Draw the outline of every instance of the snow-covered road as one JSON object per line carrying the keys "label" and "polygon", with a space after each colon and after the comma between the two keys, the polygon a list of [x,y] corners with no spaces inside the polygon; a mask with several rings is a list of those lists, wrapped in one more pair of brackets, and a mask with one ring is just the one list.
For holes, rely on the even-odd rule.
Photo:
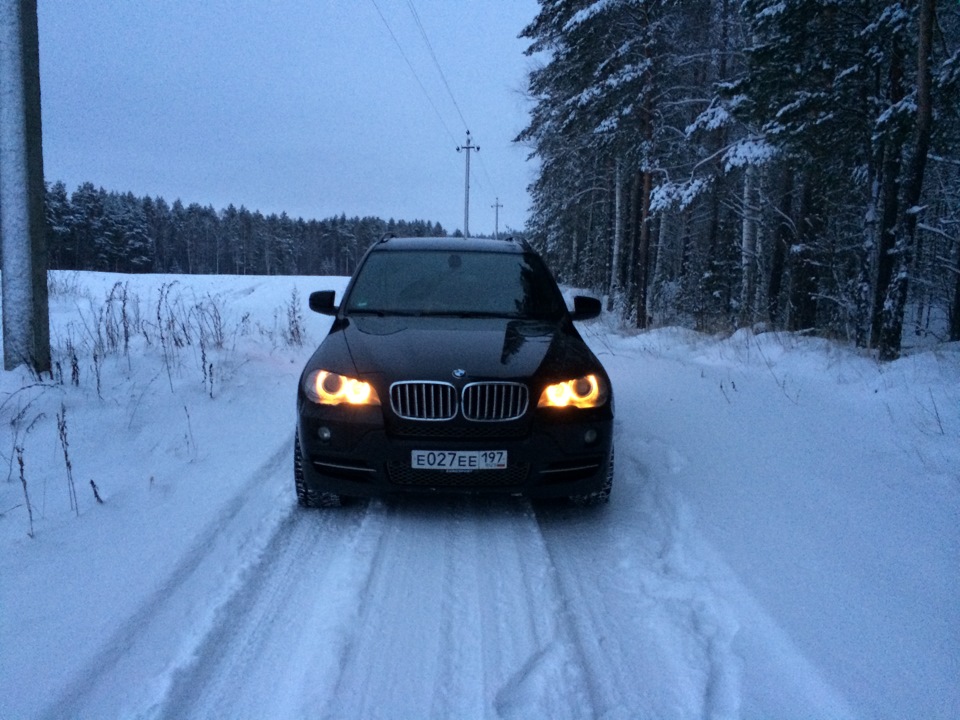
{"label": "snow-covered road", "polygon": [[[629,338],[595,324],[583,329],[610,372],[617,395],[617,463],[611,504],[587,509],[513,498],[405,498],[356,502],[331,512],[299,509],[292,490],[292,388],[306,349],[285,349],[262,321],[258,342],[220,355],[207,351],[218,384],[194,371],[186,354],[168,377],[155,354],[116,359],[104,387],[17,390],[7,374],[3,391],[33,412],[69,408],[74,468],[82,479],[95,477],[107,504],[97,505],[83,493],[80,517],[59,506],[63,469],[55,464],[61,451],[42,418],[19,436],[27,459],[46,458],[48,478],[28,463],[35,494],[45,491],[34,539],[25,537],[22,510],[4,513],[0,574],[0,717],[308,718],[734,718],[955,717],[959,708],[960,611],[954,601],[960,582],[958,353],[924,354],[885,368],[816,340],[744,335],[721,341],[671,329]],[[282,305],[290,280],[238,279],[219,281],[237,311]],[[17,485],[7,484],[3,507],[15,506]],[[304,278],[302,297],[318,282]]]}
{"label": "snow-covered road", "polygon": [[[739,661],[729,648],[736,630],[708,582],[687,571],[679,530],[669,522],[636,534],[611,524],[612,507],[584,510],[512,499],[432,498],[358,503],[335,512],[303,511],[290,502],[287,461],[242,501],[228,504],[216,520],[217,535],[203,533],[156,596],[116,633],[68,691],[47,706],[48,717],[84,716],[93,708],[113,716],[188,717],[736,717],[739,699]],[[272,496],[287,505],[251,558],[236,557],[247,565],[212,617],[194,616],[184,608],[202,592],[209,567],[251,522],[256,507]],[[169,642],[171,632],[182,636],[168,648],[167,667],[152,680],[153,707],[137,708],[149,695],[128,686],[139,670],[161,660],[157,647]],[[621,494],[624,514],[633,504],[626,488]],[[622,475],[637,469],[627,454]]]}
{"label": "snow-covered road", "polygon": [[524,502],[466,499],[372,502],[334,513],[291,512],[205,638],[194,661],[178,670],[158,716],[165,717],[592,717],[719,717],[736,715],[738,663],[728,648],[736,628],[725,627],[708,588],[676,567],[671,575],[637,572],[650,564],[649,550],[610,530],[604,510],[577,511],[557,507],[533,510]]}

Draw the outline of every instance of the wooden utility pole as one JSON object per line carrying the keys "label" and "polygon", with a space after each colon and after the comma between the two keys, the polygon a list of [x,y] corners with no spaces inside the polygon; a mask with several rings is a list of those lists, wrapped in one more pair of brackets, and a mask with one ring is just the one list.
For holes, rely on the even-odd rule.
{"label": "wooden utility pole", "polygon": [[495,198],[495,202],[492,206],[495,210],[495,239],[499,239],[499,209],[504,206],[499,203],[499,197]]}
{"label": "wooden utility pole", "polygon": [[0,0],[0,159],[0,239],[3,256],[2,286],[4,367],[8,370],[27,363],[38,373],[51,371],[49,331],[47,275],[47,252],[45,234],[39,59],[37,0]]}
{"label": "wooden utility pole", "polygon": [[469,202],[470,180],[470,150],[480,151],[479,146],[471,145],[471,141],[470,130],[466,131],[467,140],[465,145],[456,147],[458,152],[464,149],[466,156],[465,198],[464,223],[463,231],[464,237],[469,237]]}

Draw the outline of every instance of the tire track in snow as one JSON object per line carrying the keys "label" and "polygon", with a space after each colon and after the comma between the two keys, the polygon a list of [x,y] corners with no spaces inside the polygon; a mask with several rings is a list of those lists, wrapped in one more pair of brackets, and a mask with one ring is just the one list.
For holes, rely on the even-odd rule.
{"label": "tire track in snow", "polygon": [[485,668],[483,654],[469,643],[457,642],[459,629],[476,623],[481,614],[479,595],[481,570],[469,560],[475,556],[474,533],[469,521],[468,512],[462,502],[454,502],[451,510],[452,530],[449,534],[450,551],[445,556],[444,574],[447,590],[444,594],[440,618],[441,654],[448,659],[438,677],[432,700],[431,716],[466,717],[484,707]]}
{"label": "tire track in snow", "polygon": [[371,568],[370,548],[378,547],[382,524],[377,512],[363,505],[330,513],[296,510],[270,543],[236,595],[218,611],[217,622],[206,635],[193,661],[177,670],[165,702],[151,714],[156,717],[296,717],[314,714],[324,691],[338,676],[344,647],[351,636],[359,599],[363,596]]}
{"label": "tire track in snow", "polygon": [[571,636],[584,662],[593,704],[602,717],[715,718],[736,717],[739,712],[739,661],[731,647],[738,627],[714,590],[710,570],[691,554],[691,537],[681,504],[646,471],[627,444],[620,442],[613,497],[610,506],[578,510],[545,507],[538,515],[551,561],[555,565]]}
{"label": "tire track in snow", "polygon": [[315,715],[323,717],[531,717],[574,718],[594,715],[585,698],[578,660],[567,657],[569,645],[556,621],[561,600],[551,579],[540,532],[529,506],[516,500],[488,500],[481,498],[405,499],[383,503],[384,530],[378,547],[371,550],[372,570],[357,613],[356,631],[342,654],[342,672],[326,701]]}
{"label": "tire track in snow", "polygon": [[[600,716],[585,672],[585,660],[575,642],[567,609],[567,599],[558,583],[557,573],[533,510],[529,506],[523,533],[515,534],[505,554],[519,560],[516,574],[523,578],[527,609],[535,634],[535,641],[527,651],[525,660],[499,688],[494,699],[497,716],[504,718],[548,717],[573,719]],[[516,629],[504,624],[501,628],[502,635],[507,638]]]}
{"label": "tire track in snow", "polygon": [[472,502],[462,501],[454,511],[454,533],[449,575],[445,583],[450,615],[443,636],[445,642],[444,657],[450,658],[445,675],[439,679],[433,713],[434,717],[534,717],[573,718],[593,716],[576,659],[568,657],[565,629],[556,622],[562,605],[534,515],[528,503],[514,500],[476,500]]}
{"label": "tire track in snow", "polygon": [[[265,549],[259,563],[247,573],[240,588],[219,610],[213,625],[198,642],[196,650],[191,652],[191,660],[177,666],[170,674],[170,685],[164,700],[149,711],[146,715],[157,717],[211,716],[211,708],[202,706],[197,700],[202,696],[219,696],[224,686],[234,679],[237,670],[249,656],[254,640],[267,620],[262,613],[257,613],[253,623],[254,629],[238,641],[229,635],[229,626],[235,624],[238,616],[259,609],[263,604],[250,608],[259,595],[269,596],[271,602],[282,600],[289,582],[291,564],[289,557],[281,558],[281,562],[270,564],[266,557],[275,555],[277,548],[287,545],[299,551],[307,537],[296,522],[295,514],[290,514]],[[222,661],[224,668],[218,668],[218,660]]]}
{"label": "tire track in snow", "polygon": [[[175,654],[178,639],[170,637],[167,628],[183,626],[183,615],[190,616],[195,609],[189,606],[197,585],[207,586],[206,572],[218,577],[217,560],[223,562],[222,554],[233,560],[238,547],[242,553],[248,544],[267,541],[277,529],[268,527],[262,537],[245,537],[250,527],[258,527],[265,521],[263,507],[275,507],[279,488],[276,482],[278,469],[292,453],[292,439],[281,444],[249,477],[238,492],[203,530],[163,583],[148,598],[135,613],[123,622],[63,693],[51,702],[40,717],[52,719],[89,716],[86,707],[116,708],[135,707],[148,700],[142,696],[153,688],[144,688],[143,678],[136,672],[144,667],[154,667],[159,672],[165,660],[164,653]],[[282,510],[272,518],[276,523],[286,511]]]}
{"label": "tire track in snow", "polygon": [[[685,617],[690,629],[686,643],[688,656],[699,658],[704,672],[688,676],[689,693],[702,692],[703,706],[702,717],[716,718],[769,715],[773,706],[780,717],[857,718],[847,701],[833,689],[789,637],[764,610],[717,552],[697,530],[694,516],[668,479],[686,466],[687,461],[671,444],[659,438],[651,437],[634,443],[634,465],[648,477],[649,489],[640,494],[637,516],[651,519],[649,563],[633,583],[637,591],[656,601],[657,613],[666,620],[672,615],[679,629]],[[646,458],[656,470],[646,470],[635,457]],[[636,549],[626,548],[622,556],[636,555]]]}
{"label": "tire track in snow", "polygon": [[[414,717],[421,714],[410,709],[423,707],[425,693],[432,691],[436,667],[440,660],[437,648],[437,635],[432,626],[440,612],[444,542],[436,542],[428,508],[427,517],[408,516],[395,501],[374,501],[374,506],[383,528],[378,542],[365,548],[363,562],[370,570],[357,597],[352,632],[346,639],[340,654],[338,675],[317,696],[321,717]],[[430,623],[420,621],[425,617],[431,618]]]}

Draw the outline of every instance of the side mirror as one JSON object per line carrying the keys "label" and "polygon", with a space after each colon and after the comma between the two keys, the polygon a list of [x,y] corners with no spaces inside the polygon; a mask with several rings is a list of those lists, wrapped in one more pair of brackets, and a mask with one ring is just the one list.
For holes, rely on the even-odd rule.
{"label": "side mirror", "polygon": [[575,321],[586,320],[595,318],[601,314],[602,306],[600,300],[592,297],[579,295],[574,297],[574,309],[571,315],[571,319]]}
{"label": "side mirror", "polygon": [[336,315],[339,309],[334,303],[335,297],[335,291],[328,291],[320,291],[312,292],[309,297],[309,306],[312,311],[326,315]]}

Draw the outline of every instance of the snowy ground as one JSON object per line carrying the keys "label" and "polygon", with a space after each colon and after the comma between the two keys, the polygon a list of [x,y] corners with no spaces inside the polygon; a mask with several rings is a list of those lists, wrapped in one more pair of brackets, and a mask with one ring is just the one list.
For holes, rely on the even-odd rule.
{"label": "snowy ground", "polygon": [[[581,327],[613,377],[617,406],[617,467],[611,504],[587,510],[511,499],[445,498],[363,502],[334,511],[302,511],[295,504],[291,472],[295,385],[301,367],[330,320],[304,310],[310,290],[344,286],[344,278],[171,277],[52,273],[51,322],[60,369],[54,382],[20,371],[0,374],[0,467],[10,475],[0,485],[0,718],[415,717],[504,718],[957,718],[960,707],[960,346],[945,346],[884,366],[821,340],[741,333],[722,341],[673,328],[627,337],[598,322]],[[33,515],[31,532],[18,456]],[[57,421],[65,427],[69,473]]]}

